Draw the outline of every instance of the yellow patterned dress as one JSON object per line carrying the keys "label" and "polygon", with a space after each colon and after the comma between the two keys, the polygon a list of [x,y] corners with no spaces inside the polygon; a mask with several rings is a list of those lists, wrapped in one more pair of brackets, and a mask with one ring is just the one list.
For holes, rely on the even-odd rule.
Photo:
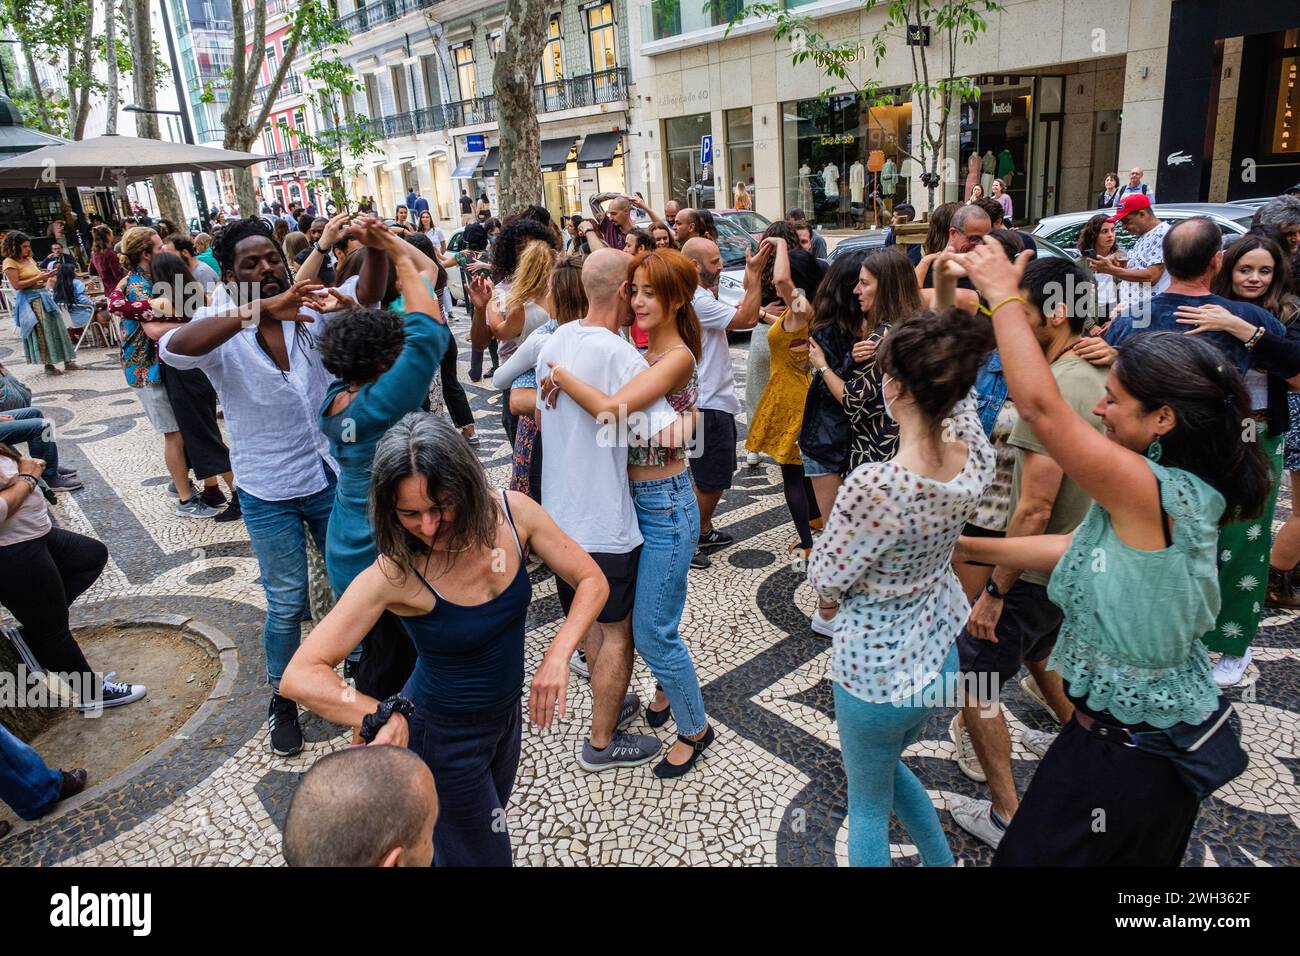
{"label": "yellow patterned dress", "polygon": [[784,329],[788,309],[778,322],[770,326],[767,334],[770,353],[770,375],[751,421],[746,440],[747,451],[765,454],[781,465],[797,465],[802,461],[797,442],[803,419],[805,402],[811,381],[808,353],[809,332],[806,326],[792,333]]}

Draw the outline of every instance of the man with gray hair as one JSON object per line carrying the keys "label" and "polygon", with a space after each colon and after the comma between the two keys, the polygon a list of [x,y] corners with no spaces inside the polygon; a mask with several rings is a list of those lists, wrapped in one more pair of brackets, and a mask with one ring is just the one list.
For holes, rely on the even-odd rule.
{"label": "man with gray hair", "polygon": [[338,750],[319,759],[304,776],[293,795],[284,829],[284,857],[290,867],[428,867],[433,859],[433,833],[440,810],[433,776],[424,761],[413,751],[397,746],[372,745]]}
{"label": "man with gray hair", "polygon": [[[563,368],[603,394],[614,395],[647,367],[638,350],[617,333],[632,321],[627,282],[632,256],[622,251],[595,248],[582,265],[582,283],[588,299],[588,312],[582,319],[559,326],[539,354],[535,371],[547,401],[541,402],[542,506],[560,528],[597,561],[609,584],[609,596],[595,624],[587,633],[585,645],[593,696],[591,729],[579,756],[580,767],[591,772],[647,763],[660,752],[658,737],[626,733],[621,729],[641,712],[638,695],[628,693],[632,662],[631,614],[643,537],[630,493],[627,469],[629,439],[643,441],[676,424],[679,416],[662,397],[636,413],[622,410],[615,420],[595,419],[572,399],[553,390],[549,377],[554,369]],[[566,615],[574,601],[575,589],[557,577],[556,590]]]}
{"label": "man with gray hair", "polygon": [[1257,215],[1258,224],[1275,228],[1281,232],[1286,241],[1286,253],[1291,259],[1294,267],[1300,254],[1300,196],[1282,195],[1271,200],[1260,209]]}

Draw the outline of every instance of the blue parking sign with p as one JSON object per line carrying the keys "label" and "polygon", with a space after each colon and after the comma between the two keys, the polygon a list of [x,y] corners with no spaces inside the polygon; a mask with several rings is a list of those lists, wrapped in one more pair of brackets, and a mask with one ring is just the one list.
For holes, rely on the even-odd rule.
{"label": "blue parking sign with p", "polygon": [[702,165],[710,165],[712,162],[712,151],[713,143],[711,134],[701,136],[701,146],[700,144],[701,157],[700,161]]}

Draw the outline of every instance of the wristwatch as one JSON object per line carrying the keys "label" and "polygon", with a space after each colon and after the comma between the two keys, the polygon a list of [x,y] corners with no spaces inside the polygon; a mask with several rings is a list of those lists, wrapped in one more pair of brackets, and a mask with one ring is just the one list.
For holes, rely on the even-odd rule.
{"label": "wristwatch", "polygon": [[413,703],[399,694],[395,694],[379,704],[375,712],[366,716],[361,723],[360,736],[366,743],[372,743],[379,731],[388,721],[394,713],[399,713],[409,720],[415,709]]}
{"label": "wristwatch", "polygon": [[323,256],[328,256],[330,251],[326,248],[323,248],[318,242],[315,246],[316,251],[320,253]]}
{"label": "wristwatch", "polygon": [[984,587],[984,591],[996,600],[1003,600],[1005,596],[998,588],[991,577]]}
{"label": "wristwatch", "polygon": [[823,376],[829,369],[825,366],[820,367],[816,367],[815,371],[818,375]]}
{"label": "wristwatch", "polygon": [[37,490],[39,486],[39,480],[34,476],[23,474],[16,475],[16,477],[29,483],[33,491]]}

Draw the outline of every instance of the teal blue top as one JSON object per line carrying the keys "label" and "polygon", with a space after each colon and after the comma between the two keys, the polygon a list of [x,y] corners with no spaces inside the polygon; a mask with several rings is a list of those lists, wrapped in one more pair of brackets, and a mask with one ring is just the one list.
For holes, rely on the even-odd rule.
{"label": "teal blue top", "polygon": [[1048,664],[1068,682],[1070,695],[1084,699],[1089,710],[1106,711],[1125,725],[1145,722],[1162,729],[1181,722],[1199,725],[1216,706],[1219,697],[1206,650],[1198,638],[1213,628],[1220,606],[1216,556],[1219,519],[1226,505],[1221,494],[1188,472],[1147,462],[1160,483],[1162,504],[1173,522],[1172,546],[1154,552],[1131,548],[1116,537],[1108,513],[1094,502],[1075,532],[1072,543],[1050,577],[1047,595],[1065,612],[1060,637]]}
{"label": "teal blue top", "polygon": [[376,554],[367,508],[375,445],[383,434],[407,413],[420,410],[426,398],[429,385],[451,340],[447,327],[422,312],[405,314],[405,344],[395,363],[375,381],[362,386],[345,409],[333,415],[327,414],[332,401],[348,384],[338,379],[330,385],[318,415],[318,425],[329,441],[331,453],[340,466],[334,504],[327,531],[325,560],[330,583],[336,594],[340,596],[353,579],[375,560]]}

